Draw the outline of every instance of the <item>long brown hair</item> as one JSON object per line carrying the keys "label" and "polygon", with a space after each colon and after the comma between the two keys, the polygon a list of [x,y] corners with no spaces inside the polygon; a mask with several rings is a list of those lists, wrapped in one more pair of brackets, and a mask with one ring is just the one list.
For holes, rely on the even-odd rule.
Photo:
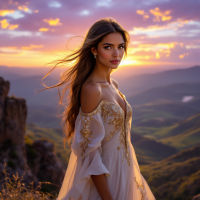
{"label": "long brown hair", "polygon": [[[91,48],[95,46],[96,50],[98,45],[106,35],[112,33],[117,32],[121,33],[125,43],[124,49],[125,53],[124,59],[127,55],[127,49],[130,39],[128,32],[124,30],[120,24],[116,22],[116,20],[112,18],[104,18],[95,22],[88,31],[82,44],[80,48],[73,53],[68,55],[62,59],[51,62],[52,63],[56,62],[55,66],[41,79],[43,80],[53,69],[62,64],[67,64],[72,63],[72,66],[65,71],[61,76],[59,83],[55,85],[48,87],[43,84],[46,89],[42,89],[44,90],[52,88],[58,87],[59,97],[60,98],[58,103],[65,106],[65,110],[62,114],[62,119],[61,123],[63,127],[64,134],[66,135],[64,141],[64,145],[67,140],[70,145],[70,140],[73,136],[75,125],[75,121],[79,111],[80,105],[80,98],[81,88],[86,79],[87,79],[93,70],[96,62],[94,56],[91,51]],[[67,107],[63,103],[63,99],[65,92],[69,89],[67,100]],[[60,94],[59,87],[64,87],[61,91],[62,96]]]}

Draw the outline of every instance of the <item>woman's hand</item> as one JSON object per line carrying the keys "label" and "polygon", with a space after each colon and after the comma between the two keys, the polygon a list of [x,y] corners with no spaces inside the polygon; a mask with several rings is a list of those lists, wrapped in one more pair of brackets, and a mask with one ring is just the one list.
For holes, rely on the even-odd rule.
{"label": "woman's hand", "polygon": [[100,196],[101,196],[102,200],[113,200],[113,198],[112,197],[109,189],[108,186],[105,174],[100,174],[102,175],[91,175],[91,177],[97,190],[98,191]]}

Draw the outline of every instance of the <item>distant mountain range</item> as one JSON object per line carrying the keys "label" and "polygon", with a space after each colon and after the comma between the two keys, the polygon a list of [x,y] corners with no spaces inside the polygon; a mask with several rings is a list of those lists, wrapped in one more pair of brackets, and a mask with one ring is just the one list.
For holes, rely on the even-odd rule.
{"label": "distant mountain range", "polygon": [[[185,69],[178,69],[161,72],[153,74],[146,74],[132,77],[124,82],[123,78],[118,80],[120,91],[126,95],[128,101],[133,108],[133,123],[142,123],[146,120],[153,120],[156,118],[165,117],[163,124],[169,125],[181,118],[187,117],[195,114],[199,106],[200,99],[198,99],[200,96],[200,65]],[[25,76],[25,72],[11,70],[7,67],[0,66],[0,76],[10,77],[10,89],[9,96],[14,95],[17,97],[25,97],[28,108],[28,115],[27,122],[29,123],[33,122],[42,127],[60,128],[60,119],[56,117],[58,109],[58,103],[59,97],[57,88],[42,91],[36,94],[36,92],[44,88],[41,83],[42,76],[49,71],[42,67],[41,76],[35,75],[33,76]],[[44,79],[44,83],[48,86],[55,85],[59,80],[58,72],[54,77],[51,75]],[[193,100],[186,103],[176,103],[181,101],[184,96],[194,96]],[[147,104],[153,104],[151,105],[146,105],[143,107],[135,107],[136,105]],[[33,72],[35,73],[34,69],[30,69],[29,75]],[[61,113],[63,110],[65,108],[61,108]],[[168,121],[165,121],[167,117]],[[154,115],[154,118],[151,116]]]}
{"label": "distant mountain range", "polygon": [[151,88],[164,86],[173,84],[178,83],[187,83],[200,82],[200,66],[195,66],[190,68],[182,69],[177,69],[151,74],[145,74],[137,76],[134,76],[128,79],[126,79],[126,83],[122,85],[127,87],[121,87],[125,94],[129,96],[131,96],[142,91],[146,90]]}
{"label": "distant mountain range", "polygon": [[[5,79],[9,80],[11,83],[11,87],[9,95],[13,95],[22,97],[26,99],[28,106],[37,105],[50,105],[54,106],[57,105],[57,101],[59,100],[54,97],[58,96],[58,92],[56,88],[44,91],[40,93],[36,94],[36,92],[44,88],[41,83],[42,78],[51,68],[38,68],[41,72],[41,76],[36,75],[35,69],[30,69],[27,77],[21,70],[17,72],[17,68],[13,69],[3,66],[0,66],[0,75]],[[177,83],[189,83],[200,82],[200,66],[195,66],[185,69],[177,69],[151,74],[146,74],[142,75],[134,76],[125,80],[124,81],[123,77],[117,79],[119,86],[121,92],[125,94],[128,98],[138,93],[151,88],[165,86]],[[45,84],[49,86],[59,82],[59,75],[61,71],[60,69],[57,69],[44,79]],[[30,74],[33,73],[32,77]],[[28,69],[25,70],[28,71]]]}

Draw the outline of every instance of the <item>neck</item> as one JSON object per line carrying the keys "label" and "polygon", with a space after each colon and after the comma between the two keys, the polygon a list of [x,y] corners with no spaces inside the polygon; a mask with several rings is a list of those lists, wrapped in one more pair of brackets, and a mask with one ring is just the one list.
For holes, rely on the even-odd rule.
{"label": "neck", "polygon": [[111,84],[110,78],[110,74],[111,68],[110,68],[99,63],[98,64],[98,60],[95,65],[94,69],[92,73],[93,78],[97,81],[95,82],[101,82],[105,83],[103,82],[107,83],[106,82],[110,84]]}

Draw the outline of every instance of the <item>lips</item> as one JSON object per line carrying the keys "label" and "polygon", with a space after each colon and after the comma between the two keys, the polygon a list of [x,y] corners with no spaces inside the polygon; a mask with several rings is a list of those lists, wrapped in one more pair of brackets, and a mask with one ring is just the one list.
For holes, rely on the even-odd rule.
{"label": "lips", "polygon": [[118,64],[119,62],[119,60],[114,60],[110,61],[112,64]]}

